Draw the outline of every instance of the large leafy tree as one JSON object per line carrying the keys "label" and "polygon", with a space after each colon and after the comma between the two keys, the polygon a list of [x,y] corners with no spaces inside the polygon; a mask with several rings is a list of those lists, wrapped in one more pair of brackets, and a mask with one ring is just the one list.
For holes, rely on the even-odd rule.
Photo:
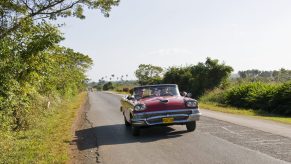
{"label": "large leafy tree", "polygon": [[46,107],[46,103],[74,95],[83,89],[87,80],[85,72],[92,64],[92,60],[86,55],[79,53],[67,48],[59,46],[59,42],[64,39],[57,27],[50,24],[50,21],[58,18],[71,16],[84,19],[83,9],[85,8],[100,10],[107,18],[112,6],[118,5],[119,0],[1,0],[0,3],[0,96],[0,121],[1,119],[0,129],[19,129],[27,126],[32,115],[40,112],[42,108]]}
{"label": "large leafy tree", "polygon": [[111,7],[119,4],[119,0],[0,0],[0,39],[1,39],[10,34],[25,24],[29,20],[35,21],[37,20],[41,20],[45,21],[49,19],[55,19],[58,17],[64,17],[73,16],[81,19],[85,18],[83,11],[84,7],[91,9],[99,9],[107,17],[109,16],[109,12],[111,9]]}
{"label": "large leafy tree", "polygon": [[92,64],[92,60],[87,56],[69,49],[59,46],[58,44],[63,38],[57,27],[51,25],[45,22],[34,25],[30,21],[28,21],[13,32],[13,34],[7,36],[0,41],[0,119],[2,123],[0,128],[7,128],[18,129],[28,126],[29,116],[40,111],[43,106],[42,104],[54,100],[50,98],[55,96],[64,97],[75,94],[84,86],[86,78],[85,72]]}
{"label": "large leafy tree", "polygon": [[196,65],[189,66],[185,67],[175,67],[169,68],[167,72],[165,73],[163,81],[165,83],[175,83],[179,85],[180,89],[181,90],[190,91],[194,97],[198,97],[202,95],[206,90],[210,90],[215,88],[222,84],[229,76],[232,71],[233,71],[232,67],[228,66],[224,64],[220,64],[218,60],[209,58],[207,58],[205,62],[206,63],[201,63],[201,62]]}
{"label": "large leafy tree", "polygon": [[154,66],[149,64],[140,64],[138,68],[135,72],[135,75],[138,79],[140,85],[152,84],[159,83],[160,83],[162,78],[161,77],[163,70],[162,68],[158,66]]}
{"label": "large leafy tree", "polygon": [[191,73],[191,67],[172,67],[168,68],[165,74],[163,79],[163,83],[169,83],[176,84],[178,85],[180,90],[183,91],[190,91],[189,89],[191,85],[192,74]]}

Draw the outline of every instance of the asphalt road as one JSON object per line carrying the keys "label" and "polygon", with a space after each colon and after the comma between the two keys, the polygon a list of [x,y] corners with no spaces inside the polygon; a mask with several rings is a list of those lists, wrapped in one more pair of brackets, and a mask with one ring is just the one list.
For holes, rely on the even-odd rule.
{"label": "asphalt road", "polygon": [[122,114],[119,110],[120,104],[120,97],[112,94],[99,92],[91,92],[89,95],[89,106],[86,112],[87,125],[76,132],[78,149],[83,153],[83,157],[80,163],[95,163],[114,164],[133,163],[146,164],[151,163],[164,164],[181,164],[185,163],[188,164],[193,163],[197,164],[204,163],[209,164],[213,163],[234,164],[252,164],[250,163],[258,164],[291,163],[291,139],[254,129],[206,117],[202,117],[200,121],[198,121],[197,128],[194,132],[187,132],[185,126],[155,127],[141,130],[141,135],[138,137],[133,137],[129,128],[125,127]]}

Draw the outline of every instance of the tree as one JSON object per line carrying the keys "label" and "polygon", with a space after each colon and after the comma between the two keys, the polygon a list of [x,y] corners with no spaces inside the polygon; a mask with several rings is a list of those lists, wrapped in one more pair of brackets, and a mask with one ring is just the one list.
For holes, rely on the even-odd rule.
{"label": "tree", "polygon": [[241,79],[242,79],[245,81],[259,81],[268,82],[272,81],[281,82],[285,82],[291,79],[291,71],[281,68],[281,69],[277,71],[278,70],[270,71],[263,71],[255,69],[250,70],[240,71],[238,72]]}
{"label": "tree", "polygon": [[219,60],[212,60],[211,58],[207,58],[205,63],[201,63],[201,62],[196,65],[184,67],[172,67],[168,69],[164,76],[163,81],[165,83],[171,83],[178,84],[180,88],[180,90],[188,91],[192,92],[193,97],[198,97],[202,95],[206,90],[211,90],[220,85],[228,78],[230,74],[233,70],[232,67],[228,66],[224,64],[219,64]]}
{"label": "tree", "polygon": [[199,63],[191,68],[191,73],[193,77],[191,85],[191,90],[193,93],[193,95],[199,96],[203,94],[206,90],[211,90],[225,82],[230,75],[230,74],[233,70],[234,69],[230,66],[225,65],[224,63],[220,64],[218,60],[216,59],[207,58],[205,62],[206,63]]}
{"label": "tree", "polygon": [[162,74],[163,70],[162,68],[158,66],[154,66],[149,64],[140,64],[138,68],[135,72],[135,75],[138,79],[138,81],[140,85],[153,84],[160,83],[162,79]]}
{"label": "tree", "polygon": [[42,105],[56,97],[62,98],[71,96],[78,93],[80,90],[84,89],[87,79],[85,73],[88,68],[92,65],[92,61],[88,56],[63,47],[58,46],[58,44],[63,38],[57,27],[51,25],[47,23],[43,22],[36,25],[29,24],[17,29],[13,34],[8,37],[3,38],[0,42],[0,120],[4,123],[0,125],[0,129],[18,129],[27,127],[29,118],[33,113],[37,113],[41,111]]}
{"label": "tree", "polygon": [[166,73],[165,73],[162,81],[164,82],[162,83],[176,84],[178,85],[180,90],[183,91],[190,91],[191,82],[192,76],[191,71],[191,67],[187,66],[188,67],[171,67],[167,69]]}
{"label": "tree", "polygon": [[86,55],[74,51],[65,47],[59,46],[60,41],[64,39],[57,26],[50,25],[50,21],[58,18],[71,16],[84,19],[83,8],[96,9],[100,10],[107,18],[112,6],[118,5],[119,0],[23,0],[2,0],[0,3],[0,96],[0,121],[1,119],[0,129],[19,129],[27,127],[30,117],[43,111],[42,109],[47,102],[60,100],[74,95],[86,87],[88,80],[85,73],[92,64],[92,59]]}
{"label": "tree", "polygon": [[105,91],[114,89],[112,82],[108,82],[103,85],[103,90],[105,90]]}
{"label": "tree", "polygon": [[6,36],[13,32],[24,24],[29,20],[35,21],[40,20],[45,21],[48,19],[55,19],[58,17],[64,17],[73,16],[82,19],[86,18],[83,14],[83,8],[86,7],[90,9],[99,9],[107,17],[109,16],[109,12],[112,6],[115,6],[119,4],[119,0],[69,0],[71,1],[65,0],[37,0],[39,1],[31,0],[2,0],[0,3],[0,37],[1,39]]}

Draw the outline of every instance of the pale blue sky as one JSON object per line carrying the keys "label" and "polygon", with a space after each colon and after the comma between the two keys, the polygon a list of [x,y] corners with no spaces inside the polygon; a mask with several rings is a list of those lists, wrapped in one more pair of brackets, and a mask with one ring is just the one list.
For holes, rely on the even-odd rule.
{"label": "pale blue sky", "polygon": [[250,69],[272,70],[282,68],[291,69],[291,0],[285,0],[178,0],[121,0],[120,6],[114,7],[109,18],[104,18],[98,11],[86,11],[86,19],[82,20],[71,18],[64,19],[66,26],[61,27],[66,39],[62,44],[75,50],[89,55],[94,61],[94,65],[88,73],[89,78],[96,81],[103,76],[114,74],[118,76],[128,74],[130,79],[134,79],[134,72],[137,68],[139,64],[151,64],[164,67],[194,64],[205,61],[206,57],[216,58],[233,67],[236,71]]}

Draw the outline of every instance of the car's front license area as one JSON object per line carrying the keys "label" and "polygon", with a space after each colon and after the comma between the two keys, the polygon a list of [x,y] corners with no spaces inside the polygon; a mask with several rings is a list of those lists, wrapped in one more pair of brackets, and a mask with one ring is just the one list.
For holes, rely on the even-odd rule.
{"label": "car's front license area", "polygon": [[201,115],[200,111],[196,108],[194,109],[185,109],[167,110],[163,110],[151,112],[146,112],[136,113],[134,114],[132,119],[131,120],[131,124],[134,126],[146,126],[161,125],[180,124],[185,124],[185,123],[199,120],[199,119]]}

